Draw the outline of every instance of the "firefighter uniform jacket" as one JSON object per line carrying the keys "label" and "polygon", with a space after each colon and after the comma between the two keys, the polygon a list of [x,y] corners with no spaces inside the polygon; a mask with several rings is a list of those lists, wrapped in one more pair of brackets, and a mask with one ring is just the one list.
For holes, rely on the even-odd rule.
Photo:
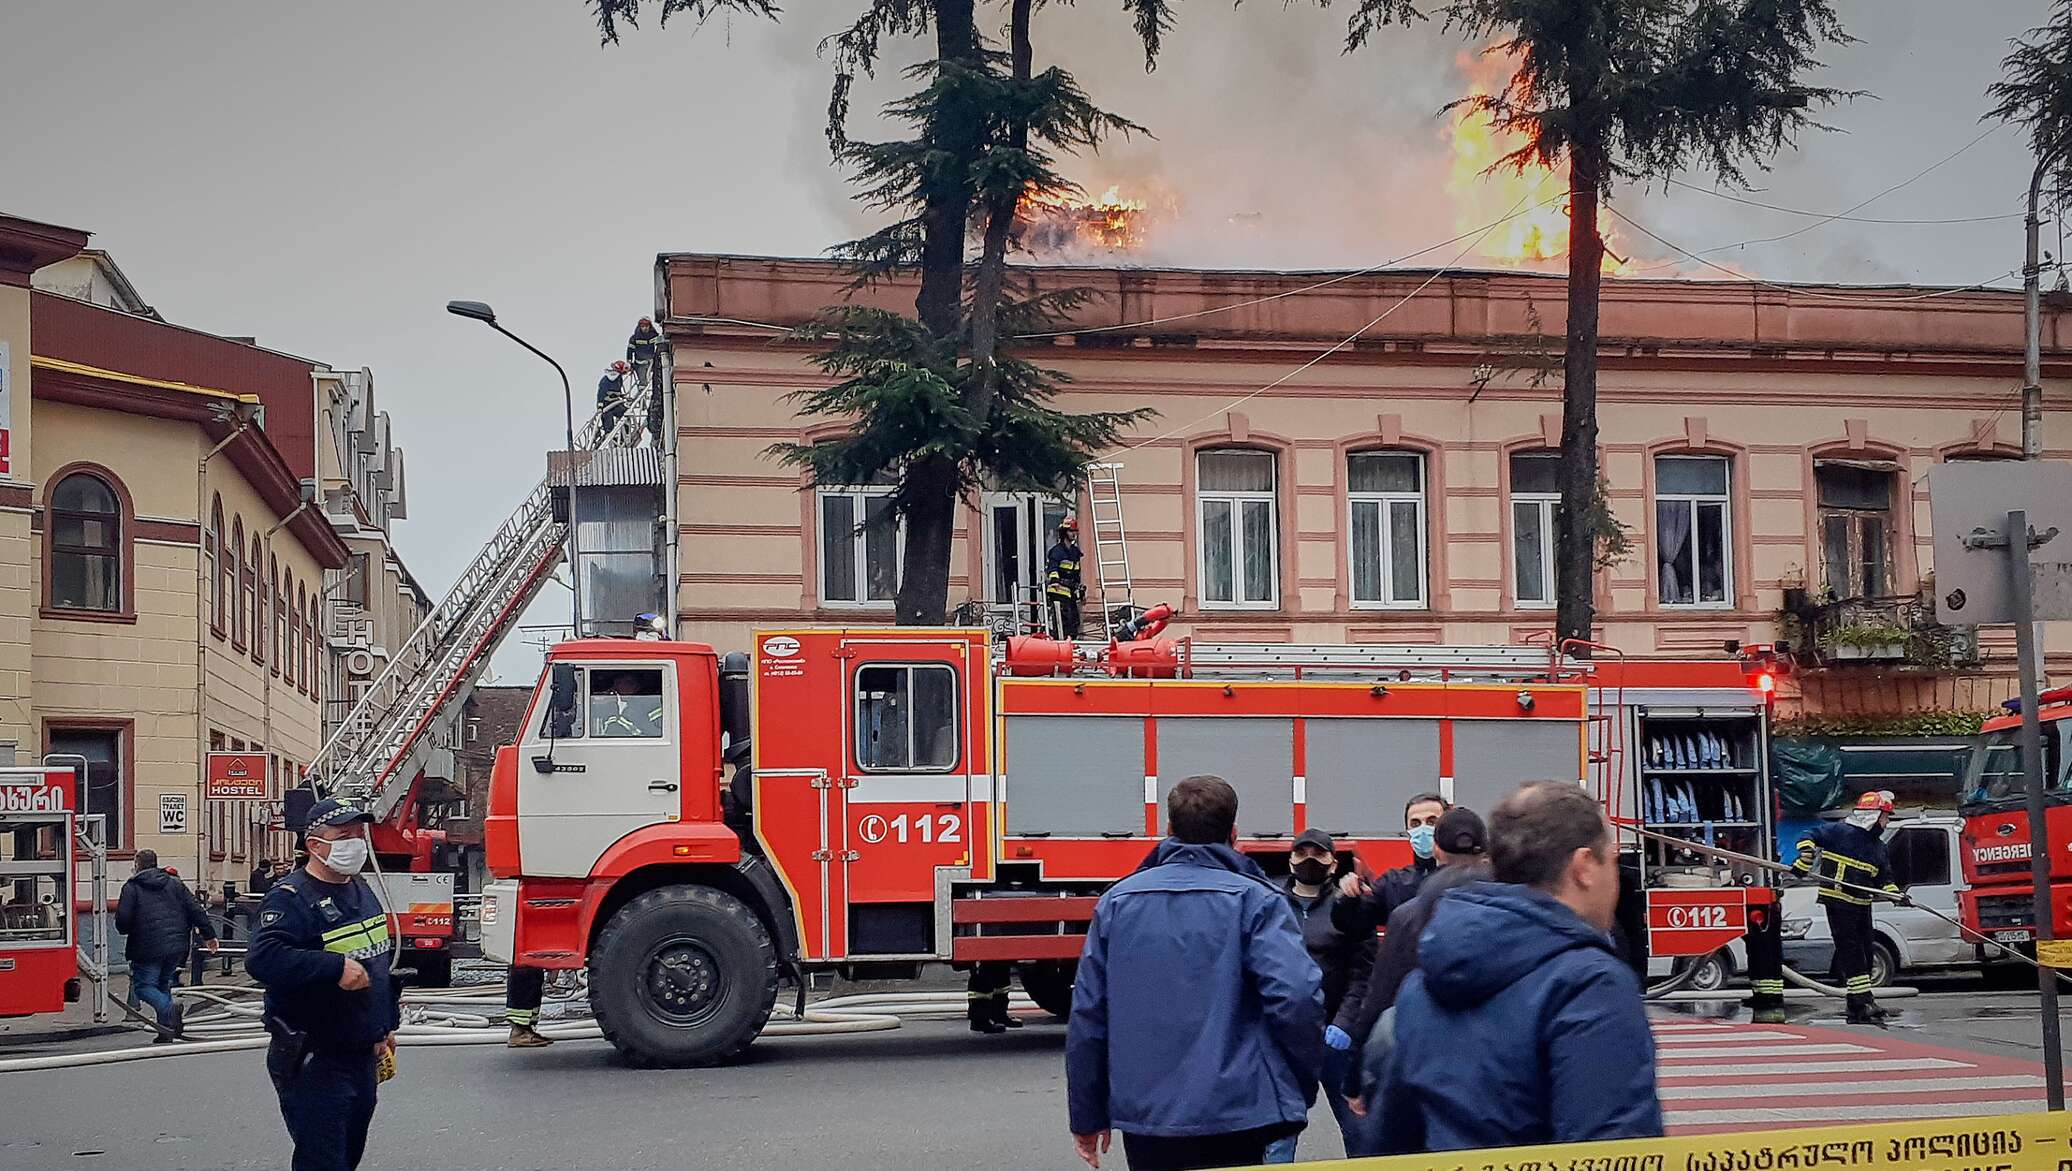
{"label": "firefighter uniform jacket", "polygon": [[[389,975],[393,944],[384,910],[366,881],[356,876],[343,884],[320,882],[303,869],[276,881],[260,905],[258,926],[250,944],[246,969],[266,988],[265,1013],[292,1030],[307,1034],[310,1053],[366,1054],[398,1026],[400,990]],[[348,991],[338,986],[347,957],[360,962],[370,978],[367,988]]]}
{"label": "firefighter uniform jacket", "polygon": [[1082,548],[1075,543],[1058,542],[1048,550],[1046,558],[1046,594],[1076,600],[1084,596],[1082,576]]}
{"label": "firefighter uniform jacket", "polygon": [[627,347],[627,359],[633,363],[642,364],[654,362],[662,338],[659,332],[650,327],[644,332],[638,328],[629,337]]}
{"label": "firefighter uniform jacket", "polygon": [[1844,888],[1836,883],[1899,894],[1899,889],[1892,875],[1885,845],[1878,833],[1841,821],[1822,824],[1808,831],[1799,841],[1794,869],[1804,874],[1816,874],[1820,881],[1819,900],[1867,906],[1875,899],[1861,889]]}

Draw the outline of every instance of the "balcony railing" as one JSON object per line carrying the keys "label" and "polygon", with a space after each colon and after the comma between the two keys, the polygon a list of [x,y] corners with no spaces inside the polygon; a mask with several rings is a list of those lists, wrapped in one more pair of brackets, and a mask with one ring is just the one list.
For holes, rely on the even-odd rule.
{"label": "balcony railing", "polygon": [[1793,642],[1802,649],[1802,659],[1817,667],[1860,665],[1946,670],[1977,663],[1981,659],[1976,630],[1947,627],[1937,623],[1932,600],[1926,593],[1894,597],[1814,601],[1798,590],[1787,590],[1784,617],[1797,630]]}

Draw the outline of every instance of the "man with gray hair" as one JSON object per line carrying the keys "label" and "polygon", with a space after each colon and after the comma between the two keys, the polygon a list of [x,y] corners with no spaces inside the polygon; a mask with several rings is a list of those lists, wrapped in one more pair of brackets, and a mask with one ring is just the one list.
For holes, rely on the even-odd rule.
{"label": "man with gray hair", "polygon": [[1526,784],[1495,807],[1489,821],[1489,850],[1494,880],[1449,891],[1438,903],[1419,945],[1418,969],[1405,980],[1395,1004],[1395,1047],[1383,1076],[1381,1139],[1388,1154],[1660,1136],[1664,1126],[1656,1088],[1653,1042],[1638,984],[1610,938],[1621,884],[1615,837],[1599,803],[1574,782],[1543,781]]}

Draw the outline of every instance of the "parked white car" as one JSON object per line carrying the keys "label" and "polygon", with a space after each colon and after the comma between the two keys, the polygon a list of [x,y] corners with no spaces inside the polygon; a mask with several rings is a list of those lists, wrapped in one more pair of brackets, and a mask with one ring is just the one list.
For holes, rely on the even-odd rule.
{"label": "parked white car", "polygon": [[[1871,976],[1875,986],[1885,986],[1900,977],[1971,971],[1980,964],[1976,947],[1964,939],[1955,925],[1928,912],[1932,911],[1957,919],[1960,876],[1957,866],[1961,820],[1953,815],[1927,815],[1893,822],[1884,835],[1895,877],[1916,905],[1910,908],[1881,903],[1875,910]],[[1785,963],[1794,969],[1815,979],[1825,979],[1833,961],[1833,941],[1814,885],[1788,887],[1782,894]],[[1702,959],[1685,988],[1713,992],[1746,975],[1746,954],[1739,940]],[[1660,979],[1682,969],[1662,959],[1651,964],[1651,978]]]}

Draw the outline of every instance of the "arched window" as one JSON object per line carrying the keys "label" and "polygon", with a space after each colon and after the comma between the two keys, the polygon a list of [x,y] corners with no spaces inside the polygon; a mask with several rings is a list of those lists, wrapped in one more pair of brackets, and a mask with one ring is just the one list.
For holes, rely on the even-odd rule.
{"label": "arched window", "polygon": [[230,546],[225,555],[225,570],[233,575],[230,585],[232,593],[229,602],[232,607],[232,642],[235,649],[243,650],[247,645],[248,633],[247,624],[250,576],[245,560],[244,532],[241,516],[233,520]]}
{"label": "arched window", "polygon": [[309,691],[308,678],[312,654],[308,613],[306,583],[297,583],[294,606],[294,625],[297,650],[294,680],[297,689],[305,694]]}
{"label": "arched window", "polygon": [[265,645],[266,641],[265,602],[259,578],[264,557],[261,538],[255,533],[251,539],[243,584],[250,634],[249,650],[253,661],[264,664],[266,656]]}
{"label": "arched window", "polygon": [[208,535],[208,552],[212,575],[211,598],[212,629],[219,638],[227,634],[229,623],[229,604],[234,595],[234,582],[232,560],[225,542],[224,516],[221,495],[217,493],[212,503]]}
{"label": "arched window", "polygon": [[281,672],[285,639],[285,609],[281,602],[281,581],[277,559],[269,554],[268,567],[267,604],[270,616],[270,664],[273,675],[279,676]]}
{"label": "arched window", "polygon": [[324,646],[321,629],[321,591],[313,590],[310,594],[305,610],[309,654],[305,663],[304,680],[305,688],[312,698],[321,699],[323,651]]}
{"label": "arched window", "polygon": [[50,559],[49,604],[53,609],[105,613],[123,612],[123,571],[125,540],[122,502],[115,488],[98,474],[82,471],[66,475],[55,484],[49,497]]}

